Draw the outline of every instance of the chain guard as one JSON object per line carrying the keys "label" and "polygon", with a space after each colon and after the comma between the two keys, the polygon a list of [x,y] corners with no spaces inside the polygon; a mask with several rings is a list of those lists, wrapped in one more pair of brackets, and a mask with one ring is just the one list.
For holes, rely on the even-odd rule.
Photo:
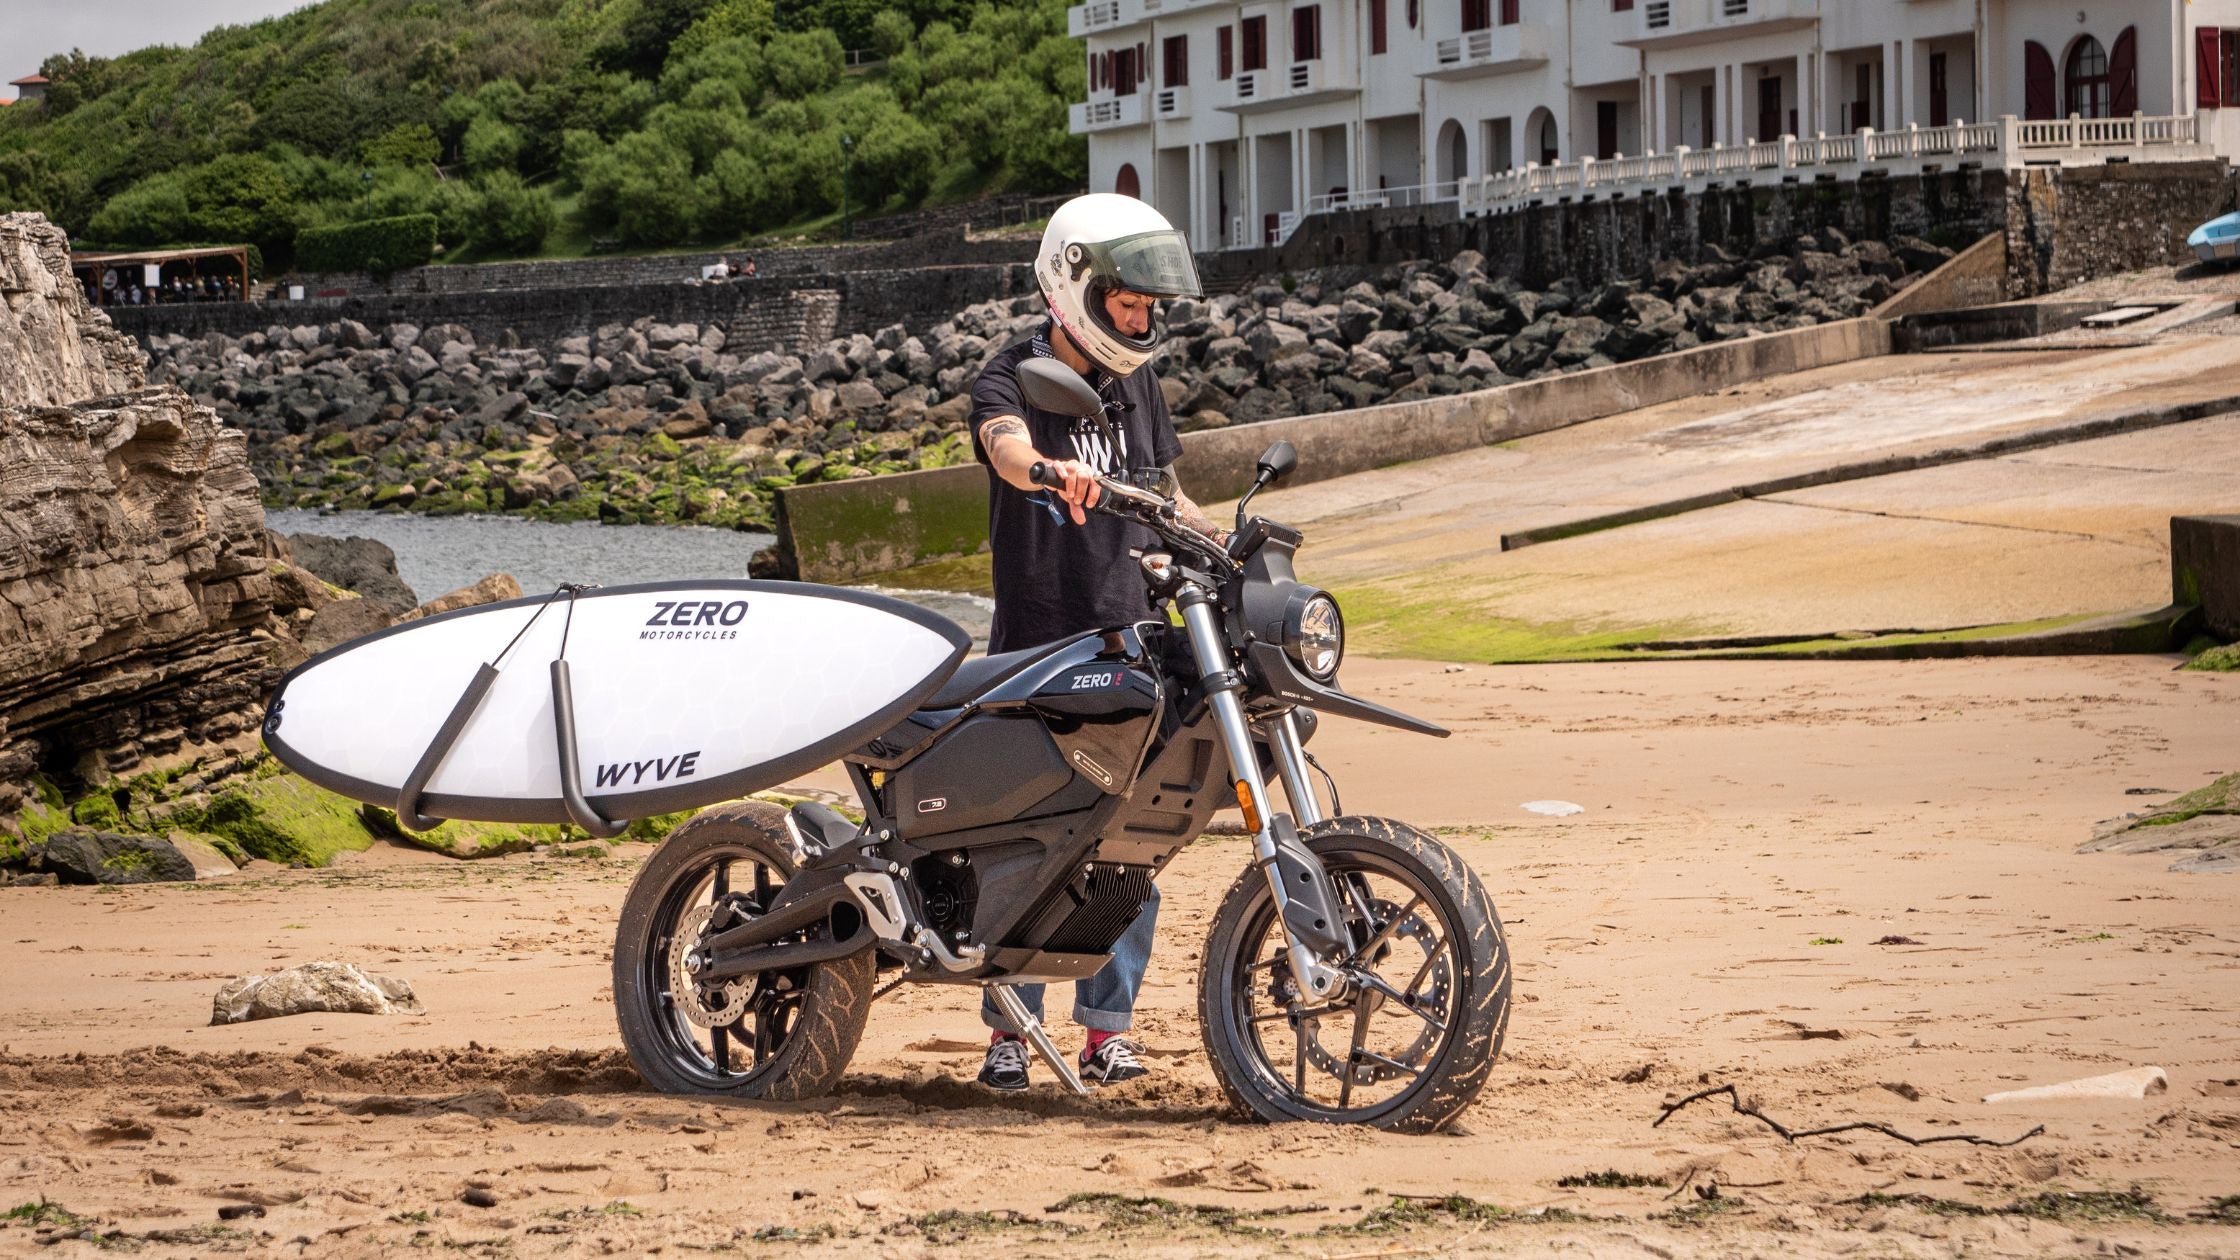
{"label": "chain guard", "polygon": [[[678,922],[670,940],[667,961],[672,1003],[685,1019],[698,1027],[711,1029],[735,1024],[745,1014],[753,987],[753,976],[703,985],[686,970],[686,959],[698,946],[718,906],[707,903],[688,910]],[[711,996],[721,996],[722,1005],[709,1005]]]}

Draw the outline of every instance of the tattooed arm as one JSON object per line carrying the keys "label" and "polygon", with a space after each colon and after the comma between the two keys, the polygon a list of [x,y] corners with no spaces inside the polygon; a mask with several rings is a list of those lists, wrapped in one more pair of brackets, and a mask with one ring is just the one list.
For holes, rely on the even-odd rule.
{"label": "tattooed arm", "polygon": [[1187,527],[1218,543],[1226,543],[1227,533],[1210,520],[1203,511],[1182,489],[1174,466],[1170,464],[1165,469],[1170,484],[1173,488],[1172,495],[1176,505],[1178,519]]}
{"label": "tattooed arm", "polygon": [[1098,496],[1094,470],[1080,461],[1048,458],[1035,448],[1023,418],[999,414],[982,422],[979,428],[981,444],[999,478],[1021,491],[1036,492],[1045,489],[1030,478],[1034,463],[1046,463],[1064,476],[1064,487],[1051,490],[1065,502],[1074,524],[1085,523],[1085,509],[1095,506]]}

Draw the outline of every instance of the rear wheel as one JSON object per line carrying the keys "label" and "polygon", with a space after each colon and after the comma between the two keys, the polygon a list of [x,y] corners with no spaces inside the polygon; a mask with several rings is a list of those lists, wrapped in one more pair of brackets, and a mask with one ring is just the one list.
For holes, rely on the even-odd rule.
{"label": "rear wheel", "polygon": [[[874,992],[875,959],[870,951],[832,962],[703,985],[686,972],[681,962],[711,923],[725,927],[767,911],[793,870],[781,809],[763,802],[741,802],[704,811],[678,826],[644,864],[625,901],[617,931],[613,963],[613,991],[620,1031],[632,1062],[650,1085],[669,1093],[723,1094],[742,1098],[788,1101],[828,1094],[836,1087],[860,1039]],[[819,925],[800,939],[814,939],[828,929]]]}
{"label": "rear wheel", "polygon": [[1269,1121],[1311,1120],[1418,1132],[1435,1130],[1456,1118],[1481,1092],[1498,1053],[1509,1012],[1511,980],[1502,924],[1474,873],[1448,847],[1410,826],[1383,819],[1348,816],[1305,828],[1301,837],[1321,860],[1341,895],[1352,950],[1338,991],[1310,1001],[1294,979],[1272,895],[1260,870],[1249,867],[1231,887],[1216,913],[1200,972],[1200,1011],[1206,1047],[1222,1086],[1234,1105]]}

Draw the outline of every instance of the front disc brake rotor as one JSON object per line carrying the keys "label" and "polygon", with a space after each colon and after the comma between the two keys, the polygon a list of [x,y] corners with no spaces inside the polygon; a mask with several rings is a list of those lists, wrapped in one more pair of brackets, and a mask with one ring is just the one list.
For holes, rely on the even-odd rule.
{"label": "front disc brake rotor", "polygon": [[[1406,959],[1409,951],[1400,947],[1404,941],[1415,945],[1419,951],[1411,965],[1420,967],[1427,958],[1432,964],[1417,986],[1417,1008],[1436,1015],[1445,1012],[1452,982],[1447,955],[1435,940],[1431,926],[1413,912],[1389,936],[1386,948],[1392,958]],[[1308,1061],[1326,1074],[1343,1080],[1346,1070],[1344,1058],[1350,1048],[1354,1014],[1348,1009],[1300,1020]],[[1429,1022],[1396,1010],[1392,1014],[1415,1025],[1418,1033],[1399,1053],[1388,1055],[1397,1061],[1419,1067],[1439,1033]],[[1408,1074],[1372,1059],[1353,1066],[1354,1084],[1370,1084],[1400,1078]],[[1319,1034],[1324,1020],[1329,1020],[1340,1045],[1335,1054],[1323,1047]],[[1399,906],[1381,899],[1370,904],[1373,914],[1384,920],[1398,912]],[[1371,1019],[1384,1012],[1385,1007],[1395,1005],[1394,1000],[1376,994],[1372,1000]],[[1387,1053],[1373,1043],[1363,1048]]]}
{"label": "front disc brake rotor", "polygon": [[680,918],[670,942],[667,958],[671,997],[676,1008],[690,1023],[703,1028],[717,1028],[735,1023],[744,1015],[752,988],[751,977],[727,981],[702,982],[687,969],[686,959],[698,948],[706,928],[717,907],[713,905],[697,905]]}

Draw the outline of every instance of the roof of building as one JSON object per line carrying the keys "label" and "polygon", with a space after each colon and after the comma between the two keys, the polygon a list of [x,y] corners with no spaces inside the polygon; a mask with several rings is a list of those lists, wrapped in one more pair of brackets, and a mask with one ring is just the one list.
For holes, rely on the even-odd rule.
{"label": "roof of building", "polygon": [[108,252],[77,252],[72,254],[72,266],[114,263],[161,263],[198,258],[244,256],[250,246],[244,245],[229,246]]}
{"label": "roof of building", "polygon": [[50,82],[44,75],[34,74],[10,82],[10,86],[43,85]]}

